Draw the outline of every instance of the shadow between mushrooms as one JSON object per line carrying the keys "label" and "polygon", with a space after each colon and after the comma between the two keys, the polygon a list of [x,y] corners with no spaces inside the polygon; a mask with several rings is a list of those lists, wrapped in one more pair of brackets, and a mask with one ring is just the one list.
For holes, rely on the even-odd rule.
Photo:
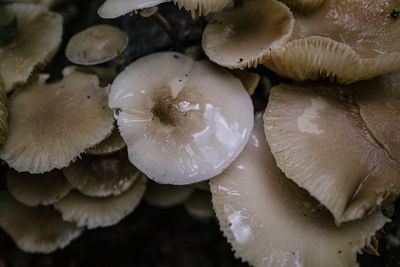
{"label": "shadow between mushrooms", "polygon": [[266,61],[265,65],[279,74],[297,80],[303,80],[325,78],[347,84],[362,80],[370,79],[380,75],[392,73],[400,71],[400,45],[397,39],[400,34],[400,18],[391,14],[400,8],[400,2],[389,0],[375,1],[353,0],[326,0],[319,8],[307,14],[295,13],[295,24],[290,42],[272,51],[270,59]]}
{"label": "shadow between mushrooms", "polygon": [[0,76],[0,144],[4,143],[6,139],[6,135],[8,127],[8,115],[7,100],[7,96],[4,85],[3,80],[1,74]]}
{"label": "shadow between mushrooms", "polygon": [[63,22],[62,18],[59,14],[51,12],[45,7],[41,5],[16,3],[3,5],[0,11],[0,26],[14,16],[17,16],[17,26],[16,35],[5,43],[0,46],[0,73],[3,77],[6,91],[9,92],[18,85],[24,85],[36,68],[40,68],[50,60],[56,52],[61,42],[63,29],[62,26]]}
{"label": "shadow between mushrooms", "polygon": [[[349,87],[314,83],[303,85],[291,85],[283,84],[272,88],[268,105],[264,116],[266,137],[279,166],[289,178],[308,191],[333,213],[337,224],[347,221],[358,219],[372,212],[378,207],[390,201],[400,193],[400,162],[398,156],[399,125],[393,122],[398,121],[399,111],[398,74],[393,76],[384,76],[371,81],[355,84]],[[378,119],[385,116],[385,120]]]}
{"label": "shadow between mushrooms", "polygon": [[369,243],[377,230],[390,220],[378,212],[362,220],[343,224],[339,229],[335,224],[331,214],[304,190],[300,188],[283,174],[277,166],[273,156],[265,140],[263,129],[262,114],[257,114],[255,121],[255,126],[251,137],[244,150],[235,162],[220,175],[210,180],[213,205],[222,230],[228,241],[232,245],[236,257],[240,258],[254,266],[306,266],[310,267],[331,266],[356,266],[356,251],[360,252],[363,247]]}
{"label": "shadow between mushrooms", "polygon": [[47,172],[55,168],[60,169],[67,166],[86,149],[98,143],[112,132],[114,120],[113,115],[107,104],[107,91],[99,86],[99,81],[96,76],[74,71],[64,76],[62,81],[52,84],[45,84],[46,75],[40,76],[38,80],[23,88],[16,91],[9,100],[9,128],[6,141],[0,148],[0,158],[7,162],[11,167],[20,172],[40,173]]}

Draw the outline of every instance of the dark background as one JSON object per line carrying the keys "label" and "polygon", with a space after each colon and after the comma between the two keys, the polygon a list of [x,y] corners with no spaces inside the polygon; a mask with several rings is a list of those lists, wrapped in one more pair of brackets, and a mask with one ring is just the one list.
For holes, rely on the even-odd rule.
{"label": "dark background", "polygon": [[[182,206],[168,209],[158,209],[142,203],[133,213],[116,226],[102,229],[87,231],[69,246],[50,255],[28,254],[21,252],[4,232],[0,229],[0,267],[7,266],[38,266],[42,267],[51,266],[67,267],[82,266],[218,266],[222,267],[235,266],[249,266],[235,259],[229,245],[219,230],[218,224],[215,218],[207,223],[198,222],[190,217]],[[64,17],[64,40],[59,52],[51,64],[43,71],[51,74],[53,80],[61,78],[61,71],[68,63],[64,55],[65,45],[72,35],[93,24],[104,23],[115,25],[125,30],[130,38],[130,43],[124,55],[126,62],[131,62],[136,59],[154,52],[172,49],[168,36],[152,18],[143,18],[134,14],[113,20],[102,20],[97,15],[97,9],[101,4],[103,0],[67,0],[65,4],[56,7],[56,11],[61,13]],[[360,266],[400,266],[399,233],[400,213],[397,209],[391,223],[386,225],[383,231],[377,234],[380,244],[380,257],[372,256],[366,254],[359,256]],[[177,7],[170,4],[162,4],[159,12],[166,17],[186,47],[200,43],[202,30],[205,22],[198,19],[193,20],[188,12],[179,11]],[[257,110],[263,109],[267,103],[260,87],[257,94],[253,99]],[[271,78],[274,84],[280,81],[279,77],[262,67],[258,72]],[[6,168],[3,163],[0,169],[0,177],[4,177],[4,172]],[[4,188],[4,183],[0,185]]]}

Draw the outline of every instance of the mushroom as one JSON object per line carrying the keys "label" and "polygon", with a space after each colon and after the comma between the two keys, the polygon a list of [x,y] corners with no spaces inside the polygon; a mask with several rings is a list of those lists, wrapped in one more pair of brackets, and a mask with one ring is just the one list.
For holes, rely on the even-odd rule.
{"label": "mushroom", "polygon": [[191,185],[176,185],[160,184],[150,181],[148,184],[146,192],[144,196],[145,202],[152,206],[163,208],[167,208],[183,204],[193,193],[195,188]]}
{"label": "mushroom", "polygon": [[2,77],[0,76],[0,144],[4,143],[6,139],[6,135],[8,127],[8,115],[7,102],[7,98],[5,89]]}
{"label": "mushroom", "polygon": [[[343,222],[358,219],[373,212],[376,208],[393,200],[400,192],[400,162],[398,156],[399,125],[392,122],[398,121],[399,109],[398,79],[400,75],[386,76],[370,81],[348,87],[330,84],[316,83],[302,85],[294,84],[282,84],[271,89],[269,101],[264,117],[266,138],[276,159],[278,165],[287,176],[307,191],[331,211],[338,225]],[[377,123],[380,118],[386,119]]]}
{"label": "mushroom", "polygon": [[68,60],[76,64],[83,65],[94,65],[106,62],[116,58],[123,53],[128,44],[128,36],[124,32],[117,28],[112,26],[103,24],[104,25],[98,25],[92,26],[83,31],[80,32],[71,38],[67,45],[65,53]]}
{"label": "mushroom", "polygon": [[244,70],[232,70],[232,73],[240,80],[250,96],[253,96],[257,87],[259,83],[261,78],[259,74],[257,73],[251,72]]}
{"label": "mushroom", "polygon": [[200,190],[196,190],[184,204],[184,206],[187,212],[195,219],[201,222],[207,222],[214,217],[214,212],[211,200],[211,195],[210,191]]}
{"label": "mushroom", "polygon": [[86,153],[93,155],[106,155],[111,154],[120,150],[127,146],[126,145],[123,140],[120,134],[117,126],[116,125],[112,131],[111,135],[98,144],[90,148],[86,149]]}
{"label": "mushroom", "polygon": [[6,177],[6,182],[9,193],[17,200],[27,206],[50,205],[60,200],[68,194],[72,187],[66,180],[61,171],[54,171],[43,174],[39,174],[19,173],[11,169],[8,169]]}
{"label": "mushroom", "polygon": [[82,233],[83,229],[62,220],[60,214],[50,207],[27,207],[13,199],[8,193],[4,192],[0,194],[0,225],[12,238],[20,249],[26,252],[33,253],[50,253],[59,248],[63,248]]}
{"label": "mushroom", "polygon": [[294,19],[292,14],[288,7],[276,0],[245,0],[242,5],[232,10],[217,14],[208,24],[204,30],[202,44],[204,50],[210,60],[222,66],[230,68],[238,68],[243,69],[247,67],[255,67],[269,58],[272,51],[286,43],[289,39],[292,33],[294,23]]}
{"label": "mushroom", "polygon": [[121,153],[116,153],[115,155],[103,156],[97,156],[87,155],[73,163],[68,167],[63,169],[63,173],[70,184],[84,195],[94,197],[100,197],[117,196],[128,190],[132,185],[142,174],[129,162],[126,151],[121,151]]}
{"label": "mushroom", "polygon": [[375,233],[379,229],[390,220],[378,212],[361,220],[344,224],[339,229],[335,224],[331,214],[304,190],[285,177],[278,167],[265,140],[263,129],[262,115],[257,113],[252,135],[244,150],[233,164],[220,175],[210,180],[213,205],[222,231],[235,252],[235,256],[256,267],[261,266],[355,266],[356,262],[356,252],[361,250],[364,246],[369,244]]}
{"label": "mushroom", "polygon": [[0,45],[0,72],[3,77],[6,91],[9,92],[18,85],[25,84],[35,69],[42,67],[50,60],[56,52],[61,42],[62,36],[62,18],[59,14],[51,12],[45,7],[41,5],[16,3],[3,5],[0,11],[0,26],[5,22],[9,22],[10,16],[17,16],[17,28],[15,36],[5,43]]}
{"label": "mushroom", "polygon": [[193,18],[195,18],[197,13],[198,16],[205,16],[213,12],[216,12],[221,10],[227,6],[232,3],[232,0],[173,0],[175,4],[177,4],[179,8],[185,8],[186,10],[191,12]]}
{"label": "mushroom", "polygon": [[350,0],[326,0],[319,8],[308,14],[295,14],[295,24],[290,42],[272,51],[270,59],[266,60],[265,65],[282,76],[289,77],[296,80],[301,80],[325,78],[342,83],[347,84],[362,80],[366,80],[381,75],[400,71],[400,45],[397,38],[400,34],[400,21],[396,16],[392,16],[393,12],[400,9],[400,2],[390,0],[374,1]]}
{"label": "mushroom", "polygon": [[65,75],[70,73],[73,71],[77,71],[89,74],[93,74],[97,76],[99,78],[101,87],[105,87],[111,84],[116,76],[117,76],[116,70],[112,68],[107,67],[91,66],[81,66],[71,65],[64,68],[63,73]]}
{"label": "mushroom", "polygon": [[[161,184],[189,184],[206,180],[220,173],[238,156],[248,139],[253,123],[253,108],[251,100],[240,81],[228,72],[204,61],[194,62],[190,57],[172,52],[164,52],[150,55],[142,58],[131,64],[114,80],[109,97],[109,106],[114,109],[121,135],[128,147],[129,159],[134,165],[151,179]],[[158,71],[157,75],[153,75],[155,67]]]}
{"label": "mushroom", "polygon": [[301,12],[304,13],[310,12],[315,9],[321,6],[325,0],[280,0],[288,6],[295,11]]}
{"label": "mushroom", "polygon": [[77,224],[80,227],[85,226],[89,229],[93,229],[99,227],[106,227],[116,224],[135,209],[144,194],[146,186],[146,179],[143,175],[138,177],[132,186],[125,192],[118,196],[102,197],[89,197],[82,194],[77,191],[73,191],[66,197],[60,201],[54,204],[55,208],[62,213],[63,220]]}
{"label": "mushroom", "polygon": [[67,166],[86,149],[98,143],[112,132],[114,120],[113,115],[107,104],[107,94],[104,88],[99,87],[99,81],[96,76],[75,71],[64,76],[62,81],[52,84],[46,84],[45,80],[48,76],[41,76],[38,80],[27,86],[16,91],[9,100],[9,112],[10,116],[8,133],[6,142],[0,148],[0,158],[7,162],[11,167],[20,172],[40,173],[47,172],[55,168],[60,169]]}

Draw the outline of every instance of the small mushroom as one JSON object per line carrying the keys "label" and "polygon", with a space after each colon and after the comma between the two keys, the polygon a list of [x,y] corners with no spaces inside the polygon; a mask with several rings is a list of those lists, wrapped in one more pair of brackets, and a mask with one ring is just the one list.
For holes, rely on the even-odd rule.
{"label": "small mushroom", "polygon": [[43,174],[39,174],[19,173],[11,169],[8,169],[6,177],[6,182],[9,193],[17,200],[27,206],[50,205],[60,200],[68,194],[72,187],[66,180],[61,171],[54,171]]}
{"label": "small mushroom", "polygon": [[0,225],[12,238],[20,249],[26,252],[33,253],[50,253],[60,248],[63,248],[82,233],[83,229],[77,227],[73,224],[63,221],[60,214],[51,207],[27,207],[13,199],[9,194],[3,192],[0,196]]}
{"label": "small mushroom", "polygon": [[92,26],[83,31],[80,32],[71,38],[67,45],[65,53],[68,60],[76,64],[83,65],[95,65],[109,61],[117,57],[123,53],[128,44],[128,35],[116,27],[103,24],[105,25],[98,25]]}
{"label": "small mushroom", "polygon": [[0,25],[6,20],[15,15],[17,18],[17,28],[16,35],[11,39],[0,46],[0,72],[3,77],[6,91],[9,92],[18,85],[25,84],[35,69],[42,67],[50,60],[56,52],[61,42],[63,29],[62,26],[63,20],[59,14],[51,12],[45,7],[41,5],[16,3],[3,5],[0,11]]}
{"label": "small mushroom", "polygon": [[292,33],[294,23],[294,19],[292,14],[288,7],[276,0],[245,0],[242,5],[232,10],[217,14],[206,27],[203,34],[202,47],[210,60],[222,66],[230,68],[238,68],[243,69],[247,67],[255,67],[267,60],[274,49],[280,47],[288,41]]}
{"label": "small mushroom", "polygon": [[4,143],[6,139],[6,135],[8,127],[8,117],[7,98],[6,93],[2,77],[0,76],[0,144]]}
{"label": "small mushroom", "polygon": [[118,196],[102,197],[104,198],[94,197],[89,197],[82,194],[77,191],[73,191],[66,197],[54,205],[55,208],[62,213],[63,220],[77,224],[79,226],[85,226],[89,229],[100,227],[106,227],[116,224],[134,210],[139,203],[146,189],[146,178],[143,176],[137,178],[134,184],[130,188],[130,189]]}
{"label": "small mushroom", "polygon": [[[114,81],[111,88],[109,101],[110,107],[114,109],[121,135],[128,147],[130,161],[151,179],[161,184],[189,184],[206,180],[220,173],[238,156],[248,139],[253,123],[253,108],[251,100],[240,81],[227,71],[204,61],[195,62],[189,57],[181,54],[170,52],[163,52],[150,55],[140,59],[128,66]],[[153,74],[156,67],[158,69],[157,76]]]}
{"label": "small mushroom", "polygon": [[63,169],[63,173],[70,184],[84,195],[94,197],[100,197],[117,196],[128,190],[132,185],[142,174],[129,162],[126,151],[122,151],[114,155],[104,156],[97,156],[87,155],[73,163],[68,167]]}
{"label": "small mushroom", "polygon": [[222,231],[235,252],[235,256],[256,267],[261,266],[307,266],[312,267],[327,266],[356,266],[356,252],[361,250],[384,224],[390,220],[378,212],[361,220],[344,224],[339,229],[335,224],[331,214],[304,190],[285,177],[278,167],[265,139],[263,128],[262,114],[257,114],[255,120],[255,125],[251,137],[244,150],[233,164],[220,175],[210,180],[213,204]]}
{"label": "small mushroom", "polygon": [[251,96],[253,96],[257,87],[259,83],[261,78],[259,74],[251,72],[244,70],[232,70],[232,72],[242,83],[249,94]]}
{"label": "small mushroom", "polygon": [[47,172],[55,168],[60,169],[67,166],[86,149],[98,143],[112,132],[114,120],[113,115],[107,104],[107,94],[104,88],[99,87],[99,80],[96,76],[75,71],[65,76],[62,81],[52,84],[45,84],[46,76],[42,76],[36,81],[24,88],[17,90],[9,100],[9,112],[10,116],[8,133],[6,142],[0,148],[0,158],[7,162],[11,167],[20,172],[40,173]]}
{"label": "small mushroom", "polygon": [[400,9],[400,2],[389,0],[376,1],[332,0],[326,0],[319,8],[308,14],[295,13],[295,24],[290,42],[272,51],[270,59],[266,60],[265,65],[282,76],[289,77],[296,80],[315,80],[324,78],[346,84],[353,83],[357,81],[370,79],[380,75],[398,72],[400,71],[400,45],[397,39],[400,34],[400,20],[390,15],[395,11]]}
{"label": "small mushroom", "polygon": [[163,208],[167,208],[179,205],[184,204],[187,199],[192,195],[194,191],[194,187],[191,185],[176,185],[160,184],[150,181],[148,184],[146,192],[144,198],[145,202],[152,206]]}
{"label": "small mushroom", "polygon": [[112,131],[111,135],[98,144],[86,150],[86,153],[93,155],[106,155],[111,154],[120,150],[127,146],[126,145],[123,140],[120,134],[117,126],[116,125]]}
{"label": "small mushroom", "polygon": [[[387,95],[388,92],[398,92],[398,83],[399,73],[396,81],[394,77],[382,77],[375,80],[347,87],[330,84],[316,83],[301,85],[291,84],[282,84],[271,89],[269,101],[264,117],[266,138],[276,159],[278,165],[286,175],[300,186],[305,189],[331,211],[338,225],[343,222],[358,219],[369,214],[395,197],[400,194],[400,162],[396,156],[399,137],[398,125],[394,123],[399,115],[399,94]],[[385,117],[386,121],[375,124],[377,117]],[[390,90],[386,88],[390,86],[396,86]],[[384,103],[389,105],[386,107],[380,107]],[[390,105],[397,106],[393,111]],[[368,113],[365,109],[372,109]]]}
{"label": "small mushroom", "polygon": [[179,8],[185,8],[186,10],[191,12],[193,18],[197,17],[196,16],[196,15],[201,16],[205,16],[213,12],[217,12],[221,10],[227,6],[232,3],[232,0],[173,0],[175,4],[177,4]]}

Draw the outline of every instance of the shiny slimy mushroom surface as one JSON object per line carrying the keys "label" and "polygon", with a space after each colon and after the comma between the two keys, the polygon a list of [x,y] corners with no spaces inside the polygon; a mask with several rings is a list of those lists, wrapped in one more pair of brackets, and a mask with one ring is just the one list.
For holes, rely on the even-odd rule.
{"label": "shiny slimy mushroom surface", "polygon": [[15,36],[5,43],[0,46],[0,73],[3,77],[6,91],[9,92],[18,85],[25,84],[35,69],[44,65],[51,59],[56,52],[62,40],[62,26],[63,20],[59,14],[51,12],[45,7],[41,5],[16,3],[3,5],[0,11],[0,25],[9,20],[9,18],[15,15],[17,18],[17,28]]}
{"label": "shiny slimy mushroom surface", "polygon": [[400,34],[400,21],[396,16],[392,16],[393,12],[400,9],[400,2],[390,0],[374,1],[354,0],[326,0],[321,6],[312,12],[305,14],[295,13],[295,24],[290,42],[272,51],[270,60],[265,61],[267,66],[282,76],[286,76],[296,80],[302,80],[326,78],[338,82],[347,84],[376,77],[381,75],[400,71],[400,45],[397,39]]}
{"label": "shiny slimy mushroom surface", "polygon": [[51,207],[28,207],[16,201],[10,194],[2,192],[0,196],[0,225],[11,237],[20,249],[26,252],[33,253],[50,253],[60,248],[63,248],[82,233],[83,229],[75,226],[74,224],[63,221],[60,214]]}
{"label": "shiny slimy mushroom surface", "polygon": [[78,160],[62,170],[66,178],[71,185],[85,195],[95,197],[100,197],[117,196],[128,190],[132,185],[142,174],[132,165],[128,159],[126,150],[120,153],[104,156],[99,156],[85,155],[82,159]]}
{"label": "shiny slimy mushroom surface", "polygon": [[205,29],[203,34],[202,47],[210,60],[222,66],[230,68],[238,68],[243,69],[247,67],[255,67],[266,60],[274,49],[281,46],[287,42],[291,36],[294,24],[294,19],[292,14],[288,7],[276,0],[245,0],[242,6],[233,9],[216,15],[210,22]]}
{"label": "shiny slimy mushroom surface", "polygon": [[55,168],[60,169],[67,166],[86,149],[98,143],[112,132],[114,120],[113,115],[107,104],[107,93],[105,88],[99,87],[99,80],[96,76],[75,71],[68,74],[59,82],[48,84],[44,83],[47,76],[40,76],[38,80],[15,92],[9,100],[9,128],[6,141],[0,148],[0,158],[7,162],[11,167],[20,172],[40,173],[47,172]]}
{"label": "shiny slimy mushroom surface", "polygon": [[[382,116],[396,120],[398,113],[394,110],[380,106],[382,80],[374,80],[363,83],[361,87],[354,85],[347,87],[330,84],[312,83],[305,85],[296,85],[282,84],[271,89],[269,102],[264,116],[266,137],[279,167],[291,179],[317,199],[332,212],[337,224],[347,221],[358,219],[373,212],[376,208],[391,200],[400,193],[400,163],[391,157],[377,133],[387,132],[384,144],[388,145],[395,144],[393,150],[397,148],[398,133],[396,124],[392,125],[384,121],[378,127],[385,127],[374,133],[374,124],[364,119],[368,114],[361,116],[360,107],[367,104],[372,113],[373,105],[377,104],[374,110]],[[356,89],[366,94],[362,97],[355,91]],[[368,102],[364,102],[367,95],[371,98]],[[373,121],[376,117],[368,117]],[[386,98],[385,103],[391,102]]]}
{"label": "shiny slimy mushroom surface", "polygon": [[265,266],[278,266],[282,267],[301,266],[315,267],[324,266],[356,266],[356,252],[361,250],[375,234],[389,219],[377,213],[358,221],[344,224],[339,228],[335,225],[332,215],[304,190],[300,188],[283,174],[277,166],[274,158],[265,139],[263,126],[262,115],[258,114],[255,119],[255,127],[245,149],[234,163],[220,175],[210,180],[213,204],[222,231],[235,252],[235,256],[242,259],[254,267]]}
{"label": "shiny slimy mushroom surface", "polygon": [[106,62],[115,58],[123,53],[128,44],[128,35],[116,27],[104,24],[92,26],[78,33],[71,38],[67,45],[65,53],[68,60],[76,64],[85,65],[94,65]]}
{"label": "shiny slimy mushroom surface", "polygon": [[[159,183],[178,184],[190,184],[208,179],[222,172],[239,154],[247,141],[253,125],[253,106],[250,98],[240,81],[227,71],[204,61],[195,62],[189,57],[181,54],[170,52],[163,52],[150,55],[140,59],[128,66],[114,81],[111,88],[109,101],[110,107],[114,109],[121,135],[128,147],[129,159],[135,166],[149,177]],[[156,68],[158,75],[153,75]]]}
{"label": "shiny slimy mushroom surface", "polygon": [[65,178],[61,171],[56,170],[43,174],[39,174],[19,173],[11,169],[9,169],[6,175],[6,182],[9,193],[17,200],[27,206],[49,205],[58,201],[67,195],[72,188]]}
{"label": "shiny slimy mushroom surface", "polygon": [[172,0],[107,0],[98,8],[98,13],[100,17],[105,18],[111,19],[112,18],[116,18],[137,10],[151,7],[156,6],[162,3],[170,2]]}
{"label": "shiny slimy mushroom surface", "polygon": [[54,204],[55,208],[62,213],[63,220],[77,224],[79,226],[85,226],[89,229],[100,227],[106,227],[116,224],[134,210],[140,202],[144,194],[146,187],[146,177],[143,175],[137,179],[129,189],[120,195],[107,197],[89,197],[82,194],[77,191],[73,191],[66,197]]}

